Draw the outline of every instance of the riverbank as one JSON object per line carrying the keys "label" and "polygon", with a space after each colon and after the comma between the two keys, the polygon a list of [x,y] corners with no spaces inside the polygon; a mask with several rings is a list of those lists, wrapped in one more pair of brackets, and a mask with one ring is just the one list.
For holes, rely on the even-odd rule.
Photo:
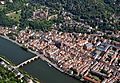
{"label": "riverbank", "polygon": [[[27,77],[33,80],[33,82],[38,83],[40,83],[40,80],[36,79],[38,78],[35,78],[27,73],[27,72],[20,68],[17,68],[18,71],[19,70],[21,72]],[[15,66],[17,65],[13,63],[8,59],[6,57],[0,56],[0,58],[2,58],[7,64],[11,64],[14,69],[16,69]],[[22,45],[12,40],[7,37],[3,36],[0,35],[0,37],[5,39],[21,47],[22,47]]]}
{"label": "riverbank", "polygon": [[[54,64],[49,60],[45,57],[43,56],[45,55],[42,55],[35,51],[33,51],[27,48],[27,52],[28,51],[38,56],[40,56],[40,57],[42,60],[47,62],[51,65],[57,69],[61,72],[65,72],[63,70],[56,66],[58,65]],[[20,46],[21,47],[24,45],[20,44],[17,42],[11,39],[8,38],[10,37],[0,35],[0,37],[1,37],[10,41]]]}
{"label": "riverbank", "polygon": [[[45,61],[50,64],[50,65],[54,67],[58,70],[63,73],[64,72],[65,73],[63,70],[56,66],[58,65],[54,64],[49,60],[45,57],[44,56],[44,55],[38,53],[38,52],[30,50],[31,49],[28,49],[26,50],[38,56],[40,56],[40,58],[44,61]],[[8,38],[10,37],[0,35],[0,37],[1,37],[10,41],[13,43],[14,43],[20,46],[21,47],[24,45],[20,44],[17,42],[11,39]]]}
{"label": "riverbank", "polygon": [[[25,73],[21,72],[19,69],[15,69],[14,66],[9,60],[0,55],[0,59],[1,61],[0,62],[0,66],[3,67],[6,71],[8,71],[8,73],[10,73],[14,75],[11,75],[13,77],[15,78],[11,80],[11,79],[9,79],[9,81],[8,82],[12,81],[13,80],[15,81],[16,78],[18,81],[20,81],[20,83],[24,82],[27,83],[27,79],[30,79],[25,75]],[[4,81],[6,82],[5,80],[7,80],[8,78],[3,80],[2,82],[4,82]],[[1,77],[1,78],[3,78]],[[10,75],[10,74],[9,74]],[[28,75],[28,74],[27,74]],[[10,77],[9,77],[10,78]],[[1,79],[2,80],[2,79]]]}
{"label": "riverbank", "polygon": [[[81,82],[77,80],[68,75],[65,75],[67,74],[61,72],[57,69],[51,66],[51,67],[48,66],[48,62],[44,61],[39,58],[40,59],[37,59],[34,61],[20,68],[20,70],[22,70],[26,72],[33,77],[37,78],[40,82],[41,83],[79,83]],[[30,52],[26,51],[22,49],[21,48],[21,47],[15,44],[10,41],[8,41],[8,40],[1,37],[0,38],[0,54],[3,55],[9,60],[13,63],[16,63],[14,64],[18,65],[23,62],[31,58],[36,56],[36,55]]]}
{"label": "riverbank", "polygon": [[[39,58],[42,59],[42,60],[47,62],[49,66],[50,64],[50,67],[53,67],[62,73],[74,78],[78,80],[77,78],[72,75],[68,74],[70,73],[64,72],[65,71],[61,69],[56,65],[58,64],[53,64],[50,60],[45,57],[44,54],[39,54],[39,53],[35,51],[31,51],[33,50],[27,48],[27,50],[24,50],[34,54],[41,57]],[[0,34],[0,38],[1,37],[10,41],[16,44],[21,47],[24,45],[20,44],[17,42],[11,39],[10,39],[6,36],[1,36]]]}

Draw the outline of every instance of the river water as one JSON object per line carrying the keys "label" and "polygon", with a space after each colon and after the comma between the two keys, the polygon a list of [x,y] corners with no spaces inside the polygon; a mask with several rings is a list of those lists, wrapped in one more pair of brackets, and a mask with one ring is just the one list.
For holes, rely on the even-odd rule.
{"label": "river water", "polygon": [[[32,76],[38,78],[41,82],[42,83],[81,83],[77,80],[76,80],[69,76],[64,74],[64,73],[59,72],[59,71],[52,67],[49,67],[47,63],[48,62],[42,61],[40,58],[39,60],[33,61],[33,62],[26,65],[22,67],[22,69],[29,73]],[[29,52],[25,51],[22,49],[17,45],[5,39],[0,37],[0,55],[3,55],[13,63],[17,65],[18,64],[34,56],[35,56],[35,55]]]}

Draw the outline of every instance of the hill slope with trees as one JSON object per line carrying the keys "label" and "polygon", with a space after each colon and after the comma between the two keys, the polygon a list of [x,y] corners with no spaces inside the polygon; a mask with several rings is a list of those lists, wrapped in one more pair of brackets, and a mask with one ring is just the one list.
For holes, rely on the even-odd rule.
{"label": "hill slope with trees", "polygon": [[72,14],[76,15],[76,17],[80,19],[84,19],[85,23],[86,22],[93,27],[99,26],[97,27],[99,27],[103,30],[113,30],[117,29],[117,30],[119,29],[120,31],[120,0],[31,0],[32,3],[46,5],[50,7],[52,7],[58,10],[62,9],[63,8],[67,11],[72,13]]}

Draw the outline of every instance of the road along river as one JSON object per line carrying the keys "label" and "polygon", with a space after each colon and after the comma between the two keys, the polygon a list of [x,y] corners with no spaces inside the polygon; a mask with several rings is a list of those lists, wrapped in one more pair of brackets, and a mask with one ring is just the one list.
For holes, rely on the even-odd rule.
{"label": "road along river", "polygon": [[[34,61],[22,67],[22,69],[29,73],[32,76],[38,78],[41,82],[42,83],[80,83],[80,81],[76,80],[73,78],[69,76],[64,74],[65,73],[62,73],[54,68],[50,66],[49,66],[47,62],[40,59],[35,61]],[[30,59],[30,58],[35,56],[36,55],[29,52],[22,49],[20,48],[22,47],[20,47],[14,43],[12,43],[12,42],[1,37],[0,38],[0,55],[3,55],[13,63],[16,64],[16,65],[21,63],[26,60]]]}

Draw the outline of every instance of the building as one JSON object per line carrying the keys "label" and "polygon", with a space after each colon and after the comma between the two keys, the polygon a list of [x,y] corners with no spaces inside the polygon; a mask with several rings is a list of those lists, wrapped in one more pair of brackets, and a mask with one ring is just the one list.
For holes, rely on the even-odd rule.
{"label": "building", "polygon": [[33,19],[36,19],[47,20],[48,16],[48,10],[44,11],[46,10],[39,10],[34,12],[33,13]]}
{"label": "building", "polygon": [[27,83],[33,83],[33,82],[30,78],[29,80],[28,78]]}
{"label": "building", "polygon": [[[7,0],[0,0],[0,4],[4,5],[7,1]],[[8,0],[9,2],[13,3],[13,0]]]}
{"label": "building", "polygon": [[105,52],[109,49],[110,45],[103,43],[101,44],[97,47],[97,51],[98,50]]}
{"label": "building", "polygon": [[101,53],[101,51],[97,50],[93,51],[91,54],[96,60],[98,58]]}
{"label": "building", "polygon": [[83,46],[89,42],[86,40],[81,40],[77,43],[79,46]]}
{"label": "building", "polygon": [[5,0],[0,0],[0,4],[4,5],[5,4]]}
{"label": "building", "polygon": [[84,49],[89,50],[91,50],[93,48],[93,44],[92,43],[88,43],[84,45]]}

